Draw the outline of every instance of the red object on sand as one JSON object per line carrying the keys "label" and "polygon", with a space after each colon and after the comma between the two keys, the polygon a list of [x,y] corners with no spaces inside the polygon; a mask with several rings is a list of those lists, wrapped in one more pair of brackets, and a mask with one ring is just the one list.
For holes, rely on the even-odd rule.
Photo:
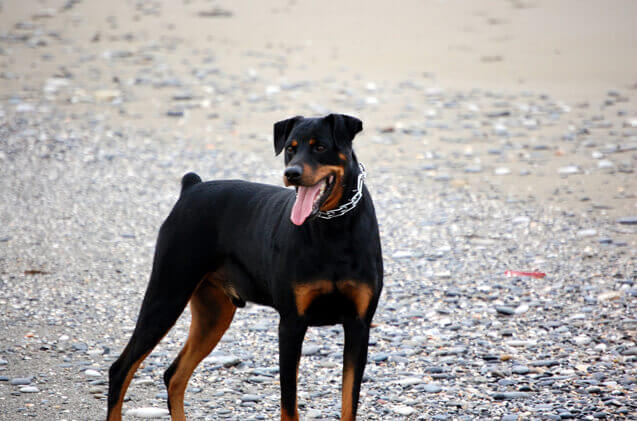
{"label": "red object on sand", "polygon": [[541,272],[524,272],[508,270],[504,272],[505,275],[510,277],[515,276],[526,276],[536,278],[542,278],[546,276],[546,274]]}

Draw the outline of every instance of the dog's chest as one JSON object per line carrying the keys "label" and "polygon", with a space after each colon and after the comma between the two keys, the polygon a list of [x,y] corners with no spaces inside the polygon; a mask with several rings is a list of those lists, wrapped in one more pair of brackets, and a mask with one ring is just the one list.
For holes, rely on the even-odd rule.
{"label": "dog's chest", "polygon": [[336,281],[320,280],[308,282],[295,282],[292,287],[297,314],[314,320],[319,324],[332,322],[336,319],[346,316],[353,316],[364,319],[374,294],[373,285],[359,280],[350,279]]}

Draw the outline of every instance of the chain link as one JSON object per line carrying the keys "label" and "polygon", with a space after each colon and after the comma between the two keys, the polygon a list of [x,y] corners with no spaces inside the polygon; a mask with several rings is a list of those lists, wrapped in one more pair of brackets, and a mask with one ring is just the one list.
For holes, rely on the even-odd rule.
{"label": "chain link", "polygon": [[360,172],[358,176],[357,184],[357,188],[353,190],[355,193],[348,202],[335,209],[327,211],[319,211],[317,215],[319,218],[326,219],[331,219],[342,216],[350,211],[355,208],[362,197],[362,189],[364,181],[366,177],[366,172],[363,164],[359,163]]}

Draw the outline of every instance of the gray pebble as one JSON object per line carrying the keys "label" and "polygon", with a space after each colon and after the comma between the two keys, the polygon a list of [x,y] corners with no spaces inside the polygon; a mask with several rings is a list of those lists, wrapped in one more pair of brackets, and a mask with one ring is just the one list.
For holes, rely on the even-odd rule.
{"label": "gray pebble", "polygon": [[619,224],[628,225],[636,225],[637,223],[637,216],[630,216],[628,217],[623,217],[617,220],[617,221]]}
{"label": "gray pebble", "polygon": [[528,393],[524,392],[502,392],[500,393],[496,393],[492,395],[493,399],[496,400],[509,400],[523,398],[527,398],[531,396]]}
{"label": "gray pebble", "polygon": [[515,308],[507,306],[496,306],[495,308],[498,313],[506,315],[514,315],[515,313]]}
{"label": "gray pebble", "polygon": [[13,385],[28,385],[32,382],[33,378],[34,377],[29,377],[27,378],[14,378],[10,380],[10,384]]}

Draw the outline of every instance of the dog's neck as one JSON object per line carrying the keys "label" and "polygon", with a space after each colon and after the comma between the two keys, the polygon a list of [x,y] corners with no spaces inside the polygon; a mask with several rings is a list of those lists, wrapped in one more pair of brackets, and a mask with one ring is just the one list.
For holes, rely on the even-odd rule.
{"label": "dog's neck", "polygon": [[364,188],[365,170],[362,164],[358,163],[355,155],[353,153],[353,159],[348,168],[342,181],[342,187],[343,193],[339,202],[335,208],[328,211],[323,211],[318,214],[319,219],[331,220],[341,218],[354,211],[358,206],[362,198]]}

